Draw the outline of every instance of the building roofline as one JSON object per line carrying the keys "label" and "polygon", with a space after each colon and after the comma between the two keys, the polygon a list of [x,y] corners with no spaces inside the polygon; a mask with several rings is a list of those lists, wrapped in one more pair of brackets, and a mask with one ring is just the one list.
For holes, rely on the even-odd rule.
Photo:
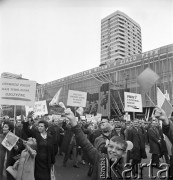
{"label": "building roofline", "polygon": [[[52,84],[56,82],[57,83],[64,83],[65,80],[66,82],[67,78],[70,82],[71,81],[77,78],[81,78],[81,77],[85,75],[81,75],[82,76],[78,75],[81,74],[87,71],[93,71],[94,69],[101,68],[102,66],[96,66],[98,67],[91,68],[91,69],[80,72],[67,76],[66,76],[62,78],[47,82],[48,83],[44,83],[37,86],[43,87],[48,86],[46,85]],[[128,59],[134,58],[140,55],[142,56],[143,55],[151,52],[151,51],[155,52],[153,51],[159,50],[166,47],[170,47],[173,46],[173,44],[167,44],[169,45],[160,46],[162,47],[155,48],[151,50],[147,51],[137,54],[131,56],[127,58],[123,58],[125,59],[123,60]],[[104,65],[103,66],[103,69],[100,69],[100,71],[108,70],[111,66],[113,63],[113,62],[109,65],[110,64],[105,64],[105,66],[108,66],[108,68],[104,69]],[[124,65],[117,65],[116,67],[118,67],[116,68],[120,67]],[[72,76],[76,76],[77,77],[70,78],[68,78]],[[87,74],[84,76],[87,76],[91,74]]]}
{"label": "building roofline", "polygon": [[139,26],[140,29],[142,27],[135,21],[127,15],[124,13],[118,10],[113,13],[107,16],[101,20],[101,23],[107,20],[115,15],[118,15],[119,14],[124,16],[129,19],[135,24]]}

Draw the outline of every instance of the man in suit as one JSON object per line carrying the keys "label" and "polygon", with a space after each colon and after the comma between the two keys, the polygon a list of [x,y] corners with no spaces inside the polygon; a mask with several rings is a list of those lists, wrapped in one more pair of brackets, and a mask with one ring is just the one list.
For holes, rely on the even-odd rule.
{"label": "man in suit", "polygon": [[129,158],[132,164],[133,170],[133,175],[138,174],[138,164],[142,162],[141,161],[142,159],[146,159],[147,157],[145,149],[144,135],[143,134],[141,128],[139,128],[139,124],[137,119],[135,119],[133,123],[133,126],[130,128],[129,129],[127,135],[127,140],[131,141],[133,144],[133,148],[130,152],[129,154]]}

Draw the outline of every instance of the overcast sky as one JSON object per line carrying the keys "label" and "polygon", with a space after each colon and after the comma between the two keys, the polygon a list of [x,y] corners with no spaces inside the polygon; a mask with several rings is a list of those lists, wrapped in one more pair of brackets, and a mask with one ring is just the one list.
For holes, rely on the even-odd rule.
{"label": "overcast sky", "polygon": [[17,74],[22,74],[22,77],[37,81],[39,83],[45,83],[51,81],[86,70],[99,66],[100,62],[101,22],[100,20],[119,9],[137,22],[141,26],[142,36],[142,44],[143,52],[173,43],[173,0],[0,0],[0,74],[3,72],[9,72]]}

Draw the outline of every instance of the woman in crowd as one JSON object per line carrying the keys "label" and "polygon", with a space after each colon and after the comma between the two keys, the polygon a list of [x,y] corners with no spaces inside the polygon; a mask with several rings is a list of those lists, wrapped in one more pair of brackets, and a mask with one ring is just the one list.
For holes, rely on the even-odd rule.
{"label": "woman in crowd", "polygon": [[5,137],[10,131],[13,132],[14,128],[13,124],[9,121],[4,121],[2,127],[2,134],[0,134],[0,180],[14,180],[13,176],[9,173],[6,170],[6,169],[8,166],[12,166],[15,162],[16,161],[12,158],[15,156],[19,153],[20,153],[19,146],[20,146],[19,144],[15,145],[13,149],[10,151],[9,151],[1,144]]}
{"label": "woman in crowd", "polygon": [[55,163],[54,144],[54,140],[52,135],[47,131],[48,125],[47,121],[41,120],[38,123],[38,130],[34,129],[30,129],[28,128],[29,124],[30,123],[26,122],[23,124],[23,128],[29,137],[32,137],[36,139],[37,143],[37,153],[35,161],[35,179],[38,180],[50,180],[51,178],[51,169],[54,163]]}

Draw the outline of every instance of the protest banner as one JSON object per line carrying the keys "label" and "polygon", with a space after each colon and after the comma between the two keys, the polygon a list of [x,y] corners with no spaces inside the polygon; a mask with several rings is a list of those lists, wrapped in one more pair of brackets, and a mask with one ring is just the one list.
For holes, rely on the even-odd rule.
{"label": "protest banner", "polygon": [[102,114],[101,113],[97,113],[96,117],[95,115],[94,117],[97,122],[100,122],[101,120]]}
{"label": "protest banner", "polygon": [[128,92],[124,92],[125,107],[125,111],[128,112],[142,112],[142,99],[141,94],[132,93]]}
{"label": "protest banner", "polygon": [[127,111],[124,116],[124,118],[126,121],[130,121],[130,116]]}
{"label": "protest banner", "polygon": [[70,90],[69,89],[68,94],[67,104],[68,106],[79,107],[85,107],[86,105],[87,92],[76,91]]}
{"label": "protest banner", "polygon": [[30,112],[34,111],[34,107],[32,106],[25,106],[26,118],[28,116],[29,112]]}
{"label": "protest banner", "polygon": [[86,116],[86,120],[89,122],[93,120],[93,115],[89,114],[84,115]]}
{"label": "protest banner", "polygon": [[29,112],[33,111],[34,113],[34,117],[43,115],[48,114],[47,106],[46,101],[47,100],[42,100],[44,101],[38,101],[34,103],[34,106],[25,106],[26,116],[27,116]]}
{"label": "protest banner", "polygon": [[10,151],[11,151],[11,150],[16,144],[19,138],[20,137],[18,137],[14,134],[11,132],[9,132],[4,139],[1,144],[7,149]]}
{"label": "protest banner", "polygon": [[14,79],[0,78],[0,104],[3,105],[24,105],[33,106],[35,101],[36,83],[35,81],[24,80]]}
{"label": "protest banner", "polygon": [[85,110],[81,107],[80,107],[75,111],[81,116],[82,116],[84,111]]}
{"label": "protest banner", "polygon": [[59,120],[61,119],[61,115],[57,115],[53,114],[52,116],[52,120],[56,120],[54,121]]}
{"label": "protest banner", "polygon": [[39,116],[43,115],[48,114],[47,106],[46,101],[47,100],[42,100],[44,101],[39,101],[35,102],[34,109],[34,114],[35,116]]}

